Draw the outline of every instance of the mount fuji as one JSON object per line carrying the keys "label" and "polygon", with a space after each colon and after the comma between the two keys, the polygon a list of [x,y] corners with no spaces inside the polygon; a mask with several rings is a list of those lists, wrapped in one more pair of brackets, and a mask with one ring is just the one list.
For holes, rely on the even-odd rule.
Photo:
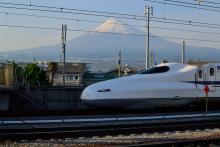
{"label": "mount fuji", "polygon": [[121,50],[124,55],[135,54],[139,54],[140,52],[144,53],[144,44],[145,46],[144,37],[142,36],[140,37],[132,35],[123,35],[126,34],[136,34],[143,35],[144,33],[132,27],[126,26],[122,23],[117,20],[113,19],[110,19],[96,28],[91,33],[87,33],[75,39],[68,42],[68,47],[72,50],[69,50],[69,53],[81,53],[101,55],[113,55],[111,56],[117,55],[118,51]]}
{"label": "mount fuji", "polygon": [[[144,35],[145,33],[131,26],[125,24],[115,19],[109,19],[93,30],[67,42],[67,59],[72,57],[91,58],[117,58],[117,55],[120,49],[121,50],[123,57],[129,60],[135,60],[140,59],[144,64],[145,54],[145,36],[129,35],[123,35],[126,34],[133,34]],[[163,39],[159,37],[150,38],[150,48],[154,55],[158,61],[164,58],[168,59],[170,61],[179,61],[181,54],[181,44],[177,44]],[[19,51],[10,52],[14,54],[14,55],[23,53],[23,57],[31,55],[36,58],[40,60],[41,59],[54,60],[59,60],[61,52],[60,45],[51,45],[53,46],[48,46],[29,49],[26,49]],[[187,59],[215,60],[219,59],[220,50],[209,48],[204,48],[192,46],[187,46],[186,51],[186,55]],[[11,53],[8,53],[9,58]]]}

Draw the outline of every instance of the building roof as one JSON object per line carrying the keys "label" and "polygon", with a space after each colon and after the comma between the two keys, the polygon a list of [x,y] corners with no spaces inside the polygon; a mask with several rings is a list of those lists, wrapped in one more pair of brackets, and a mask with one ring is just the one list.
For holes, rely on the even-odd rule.
{"label": "building roof", "polygon": [[[65,63],[65,74],[81,74],[85,71],[85,67],[87,65],[84,63]],[[58,69],[57,73],[63,73],[63,63],[58,63]]]}
{"label": "building roof", "polygon": [[[124,66],[122,67],[121,68],[121,73],[125,72],[130,73],[136,73],[138,70],[136,68],[128,66]],[[111,70],[106,73],[113,73],[118,72],[118,68],[115,68]]]}
{"label": "building roof", "polygon": [[205,64],[209,63],[211,62],[207,62],[203,61],[205,62],[198,62],[189,63],[187,64],[200,67],[203,66]]}

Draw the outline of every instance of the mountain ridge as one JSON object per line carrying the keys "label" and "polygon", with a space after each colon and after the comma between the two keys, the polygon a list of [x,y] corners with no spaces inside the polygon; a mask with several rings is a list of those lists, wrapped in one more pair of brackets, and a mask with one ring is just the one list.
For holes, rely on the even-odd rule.
{"label": "mountain ridge", "polygon": [[[121,50],[123,55],[126,59],[138,57],[142,57],[145,58],[145,36],[129,35],[124,34],[144,34],[144,32],[138,30],[130,25],[126,25],[120,21],[115,19],[109,19],[92,30],[95,32],[86,33],[76,38],[72,39],[67,42],[67,59],[71,57],[95,57],[99,58],[104,57],[117,57],[117,53]],[[159,37],[150,38],[150,49],[154,54],[156,56],[156,60],[160,60],[164,58],[171,61],[179,61],[181,54],[181,50],[182,46],[179,44],[167,41]],[[61,45],[57,44],[56,45],[46,46],[29,49],[25,49],[18,51],[12,51],[7,54],[25,54],[29,54],[35,56],[39,58],[46,58],[50,60],[59,60],[61,52]],[[218,54],[220,54],[220,50],[215,49],[211,48],[206,48],[191,46],[186,46],[186,58],[189,59],[216,60],[218,60]],[[145,62],[143,59],[143,63]],[[115,33],[117,34],[110,34]]]}

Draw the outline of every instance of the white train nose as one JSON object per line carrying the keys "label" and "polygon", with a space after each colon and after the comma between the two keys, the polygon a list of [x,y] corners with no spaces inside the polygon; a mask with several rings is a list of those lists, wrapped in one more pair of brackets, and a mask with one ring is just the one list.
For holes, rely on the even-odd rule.
{"label": "white train nose", "polygon": [[91,91],[90,87],[86,87],[88,88],[84,89],[81,95],[81,100],[84,100],[82,101],[87,100],[92,100],[94,97],[94,92]]}

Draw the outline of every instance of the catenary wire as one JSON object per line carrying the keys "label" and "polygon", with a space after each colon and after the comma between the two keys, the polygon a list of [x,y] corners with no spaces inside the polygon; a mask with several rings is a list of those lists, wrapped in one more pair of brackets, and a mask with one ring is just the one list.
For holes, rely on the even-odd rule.
{"label": "catenary wire", "polygon": [[[125,35],[125,36],[127,35],[143,37],[146,37],[146,35],[138,34],[128,34],[124,33],[108,32],[101,32],[93,30],[92,31],[90,30],[74,29],[67,29],[68,31],[75,32],[80,32],[95,33],[106,34],[121,35]],[[150,37],[157,37],[169,39],[183,40],[194,41],[198,41],[214,43],[219,43],[220,41],[214,40],[202,39],[188,38],[178,37],[162,36],[154,35],[150,35]],[[37,26],[30,26],[16,25],[0,24],[1,27],[19,28],[36,29],[50,30],[54,30],[61,31],[61,29],[57,28],[41,27]]]}
{"label": "catenary wire", "polygon": [[[112,13],[103,11],[96,11],[88,10],[72,9],[68,8],[64,8],[62,9],[72,10],[91,12],[101,13],[112,14],[123,15],[130,16],[134,16],[138,17],[137,16],[142,18],[144,19],[134,18],[135,17],[129,18],[125,17],[125,19],[130,19],[143,20],[147,20],[143,18],[145,18],[145,16],[140,15],[124,14],[113,12]],[[7,3],[0,2],[0,4],[3,3],[2,4],[19,5],[29,6],[33,6],[41,8],[55,8],[59,11],[55,11],[56,12],[70,13],[72,12],[67,12],[61,11],[57,8],[59,7],[44,6],[40,5],[33,5],[21,4],[11,3]],[[177,19],[165,18],[168,20],[177,21],[186,22],[202,24],[214,25],[218,25],[219,27],[219,24],[213,24],[201,22],[197,22],[189,20],[183,20]],[[86,13],[77,13],[75,14],[90,15],[94,15],[89,13],[84,14]],[[97,16],[110,17],[115,17],[113,16],[99,15]],[[160,19],[165,19],[163,18],[157,17],[153,17],[151,18]],[[39,9],[33,9],[25,8],[24,9],[33,10],[37,10]],[[41,11],[46,11],[48,10],[43,9],[45,10],[40,9],[38,10]],[[147,1],[156,1],[154,0],[144,0]],[[23,7],[21,8],[17,8],[19,9],[23,9],[23,8]],[[50,11],[55,12],[51,10],[50,10],[47,11]],[[116,16],[116,17],[116,19],[118,17]],[[163,3],[165,2],[160,2]],[[2,7],[4,7],[3,5]],[[74,11],[73,13],[75,13]],[[123,16],[122,18],[124,18]]]}
{"label": "catenary wire", "polygon": [[[166,23],[175,24],[193,26],[205,27],[210,28],[216,28],[214,29],[218,28],[220,27],[215,27],[207,25],[196,25],[192,24],[194,22],[189,23],[191,24],[188,23],[178,23],[180,22],[176,23],[178,22],[167,21],[163,19],[160,21],[154,20],[150,20],[154,22]],[[58,11],[45,10],[35,9],[24,8],[20,8],[10,7],[0,6],[1,7],[7,8],[18,9],[33,10],[41,11],[58,12]],[[89,14],[84,14],[87,15],[91,15]],[[104,15],[100,15],[98,16],[102,16]]]}
{"label": "catenary wire", "polygon": [[[0,10],[0,13],[4,14],[6,13],[8,15],[12,15],[25,16],[32,17],[45,18],[63,20],[77,21],[94,23],[104,23],[103,21],[89,20],[80,19],[74,18],[76,19],[72,18],[59,17],[49,16],[42,15],[26,14],[22,13],[6,12],[1,12]],[[220,33],[216,32],[209,32],[193,30],[181,29],[174,28],[160,27],[151,26],[151,28],[157,29],[170,30],[174,31],[189,32],[199,33],[208,34],[212,34],[216,35],[220,34]],[[135,25],[123,23],[114,23],[108,22],[108,24],[124,25],[136,27],[145,28],[147,27],[143,25]]]}
{"label": "catenary wire", "polygon": [[[32,17],[45,18],[53,19],[62,20],[77,21],[87,22],[94,23],[104,23],[104,21],[88,20],[75,18],[59,17],[52,16],[40,15],[29,14],[21,13],[8,12],[6,11],[7,12],[0,11],[1,14],[13,15],[22,16]],[[109,23],[107,24],[113,24],[129,26],[144,28],[147,26],[141,25],[137,25],[125,23],[107,22]]]}
{"label": "catenary wire", "polygon": [[78,11],[83,12],[98,13],[106,14],[115,15],[127,16],[134,17],[146,17],[142,15],[129,14],[123,13],[109,12],[103,11],[87,10],[83,9],[85,10],[73,8],[67,8],[61,7],[49,6],[37,5],[31,4],[27,5],[29,4],[16,3],[2,2],[0,2],[0,4],[8,5],[23,6],[28,6],[42,8],[56,9],[60,11],[65,10]]}
{"label": "catenary wire", "polygon": [[220,10],[207,8],[202,7],[198,7],[201,5],[196,6],[184,5],[185,4],[172,3],[163,1],[162,3],[162,1],[150,0],[144,0],[147,1],[155,3],[164,4],[175,6],[183,7],[196,9],[209,11],[212,12],[216,12],[220,13]]}

